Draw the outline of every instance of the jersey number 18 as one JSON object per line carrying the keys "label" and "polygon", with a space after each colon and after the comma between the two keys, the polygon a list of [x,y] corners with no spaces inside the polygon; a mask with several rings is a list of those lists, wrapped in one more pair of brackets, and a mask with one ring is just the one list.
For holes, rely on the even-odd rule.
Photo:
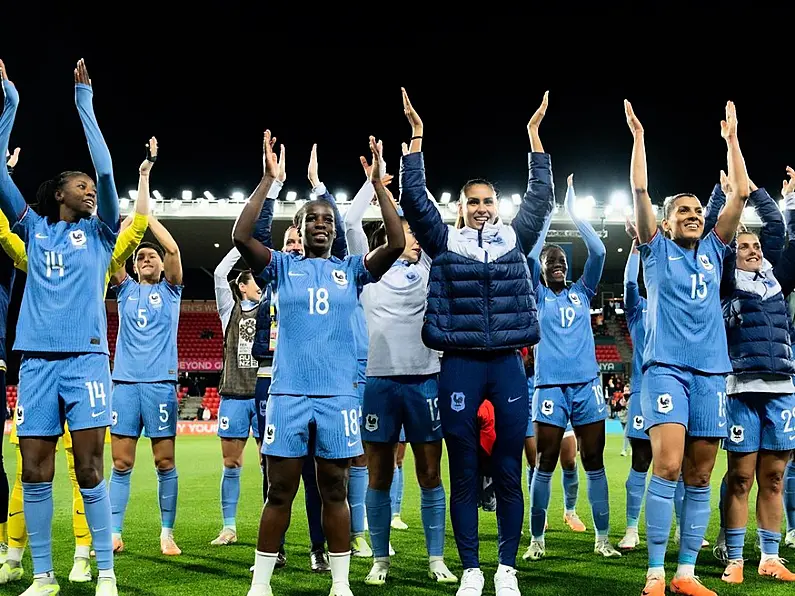
{"label": "jersey number 18", "polygon": [[329,309],[329,298],[327,288],[308,288],[309,298],[309,314],[311,315],[315,314],[324,315],[328,313]]}

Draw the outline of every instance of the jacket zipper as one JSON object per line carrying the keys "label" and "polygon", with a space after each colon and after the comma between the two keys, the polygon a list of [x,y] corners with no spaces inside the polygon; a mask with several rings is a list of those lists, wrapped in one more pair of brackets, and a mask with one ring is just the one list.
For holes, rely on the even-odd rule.
{"label": "jacket zipper", "polygon": [[[484,259],[484,303],[485,325],[485,343],[487,348],[490,347],[490,331],[489,310],[488,306],[489,300],[489,290],[488,261],[488,252],[484,251],[485,254]],[[483,248],[482,233],[483,227],[478,232],[478,243],[479,247]]]}

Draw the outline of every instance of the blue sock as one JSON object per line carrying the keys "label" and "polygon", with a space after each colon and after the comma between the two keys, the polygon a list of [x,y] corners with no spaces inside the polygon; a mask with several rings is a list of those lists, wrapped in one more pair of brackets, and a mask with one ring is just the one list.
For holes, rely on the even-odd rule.
{"label": "blue sock", "polygon": [[652,475],[646,494],[646,528],[649,563],[649,568],[659,568],[664,567],[665,555],[669,537],[674,506],[674,499],[677,483]]}
{"label": "blue sock", "polygon": [[720,524],[720,528],[726,530],[725,515],[725,509],[726,495],[728,487],[727,480],[727,475],[724,475],[722,479],[720,487],[719,508]]}
{"label": "blue sock", "polygon": [[161,528],[173,529],[176,515],[176,509],[178,493],[178,476],[176,468],[171,468],[170,470],[164,471],[157,470],[158,480],[158,494],[161,517]]}
{"label": "blue sock", "polygon": [[350,510],[351,530],[351,535],[360,535],[364,533],[365,500],[366,496],[368,480],[368,471],[366,467],[353,466],[350,468],[348,490],[348,501]]}
{"label": "blue sock", "polygon": [[607,537],[609,533],[610,518],[609,490],[604,467],[603,469],[592,471],[586,471],[588,496],[591,506],[597,539]]}
{"label": "blue sock", "polygon": [[29,539],[29,543],[33,564],[33,574],[36,575],[50,572],[54,570],[52,555],[52,525],[53,515],[52,482],[45,482],[41,483],[23,483],[23,508]]}
{"label": "blue sock", "polygon": [[122,534],[123,525],[130,494],[131,486],[130,488],[132,468],[125,471],[119,471],[113,467],[110,480],[110,499],[112,523],[112,532]]}
{"label": "blue sock", "polygon": [[446,513],[446,505],[445,492],[441,483],[438,487],[431,489],[421,488],[421,514],[428,555],[432,557],[442,557],[444,553]]}
{"label": "blue sock", "polygon": [[368,488],[366,495],[366,505],[369,533],[374,557],[388,557],[389,553],[390,527],[391,514],[390,493],[387,491]]}
{"label": "blue sock", "polygon": [[643,473],[630,469],[628,477],[625,485],[626,491],[626,506],[627,528],[632,528],[637,529],[639,524],[639,519],[646,486],[646,481],[647,473]]}
{"label": "blue sock", "polygon": [[564,505],[565,511],[575,511],[578,499],[579,483],[578,469],[576,465],[573,470],[562,470],[562,483],[564,495]]}
{"label": "blue sock", "polygon": [[543,539],[545,526],[551,491],[551,482],[552,474],[540,470],[536,470],[533,477],[531,492],[531,536],[535,539]]}
{"label": "blue sock", "polygon": [[224,467],[221,482],[221,500],[222,514],[224,527],[236,528],[236,517],[237,507],[240,495],[240,478],[242,467],[234,468],[230,468]]}
{"label": "blue sock", "polygon": [[527,466],[527,481],[528,495],[530,498],[530,502],[531,506],[528,510],[529,517],[528,518],[528,527],[530,527],[530,522],[532,510],[532,485],[535,469],[534,467]]}
{"label": "blue sock", "polygon": [[695,565],[698,555],[700,551],[709,521],[711,511],[710,504],[711,490],[710,486],[702,487],[696,487],[685,485],[685,496],[682,508],[682,516],[680,530],[680,546],[678,563],[682,564]]}
{"label": "blue sock", "polygon": [[779,556],[779,547],[781,539],[781,532],[775,532],[763,529],[757,529],[757,534],[759,538],[762,555],[775,556]]}
{"label": "blue sock", "polygon": [[728,559],[731,560],[743,559],[743,552],[746,533],[746,527],[741,528],[725,528],[725,537]]}
{"label": "blue sock", "polygon": [[96,555],[97,567],[100,571],[113,569],[113,546],[111,526],[111,509],[106,482],[102,479],[98,485],[90,489],[81,488],[80,492],[84,502],[86,520],[92,535],[92,542]]}
{"label": "blue sock", "polygon": [[795,530],[795,460],[790,460],[787,469],[786,479],[785,483],[784,500],[785,511],[787,523],[787,531]]}
{"label": "blue sock", "polygon": [[399,479],[402,475],[402,468],[396,466],[393,471],[393,477],[390,489],[391,516],[400,516],[400,510],[398,506],[398,490],[400,483]]}
{"label": "blue sock", "polygon": [[685,487],[684,482],[681,476],[676,484],[676,489],[674,499],[674,504],[676,515],[676,522],[678,527],[681,527],[681,523],[682,509],[685,492]]}

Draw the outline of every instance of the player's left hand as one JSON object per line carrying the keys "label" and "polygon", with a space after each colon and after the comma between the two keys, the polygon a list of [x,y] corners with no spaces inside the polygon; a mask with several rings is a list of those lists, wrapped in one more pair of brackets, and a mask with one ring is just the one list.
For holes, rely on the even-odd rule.
{"label": "player's left hand", "polygon": [[153,135],[146,145],[147,152],[147,156],[139,167],[139,175],[145,176],[149,174],[158,156],[158,145],[157,140]]}
{"label": "player's left hand", "polygon": [[18,162],[21,149],[18,147],[14,149],[13,153],[9,153],[7,149],[6,151],[7,167],[14,168]]}
{"label": "player's left hand", "polygon": [[795,169],[787,165],[786,170],[788,179],[783,180],[782,187],[782,196],[785,197],[790,193],[795,192]]}
{"label": "player's left hand", "polygon": [[279,174],[279,165],[276,155],[273,150],[276,142],[276,137],[273,137],[270,130],[265,130],[263,140],[263,161],[264,175],[277,179]]}
{"label": "player's left hand", "polygon": [[735,104],[730,100],[726,105],[725,111],[726,119],[721,121],[721,137],[728,141],[736,138],[737,132],[737,117]]}
{"label": "player's left hand", "polygon": [[74,71],[74,79],[76,84],[83,84],[91,86],[91,81],[85,64],[85,60],[81,58],[77,63],[77,65]]}
{"label": "player's left hand", "polygon": [[383,175],[383,159],[382,155],[383,147],[381,142],[376,142],[375,137],[370,136],[369,141],[370,147],[372,154],[372,165],[369,167],[370,171],[370,180],[374,183],[383,183],[382,177]]}
{"label": "player's left hand", "polygon": [[533,115],[528,123],[528,131],[534,129],[538,129],[546,113],[548,105],[548,96],[549,92],[545,91],[541,104]]}
{"label": "player's left hand", "polygon": [[635,225],[629,217],[626,217],[625,222],[625,230],[627,234],[631,239],[636,240],[637,238],[637,231]]}
{"label": "player's left hand", "polygon": [[280,147],[280,154],[278,162],[279,170],[277,179],[283,184],[286,180],[286,157],[285,146],[282,144]]}

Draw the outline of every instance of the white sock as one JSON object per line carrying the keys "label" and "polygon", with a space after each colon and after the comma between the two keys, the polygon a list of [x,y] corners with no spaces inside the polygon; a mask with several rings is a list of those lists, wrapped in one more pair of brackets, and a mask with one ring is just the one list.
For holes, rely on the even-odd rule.
{"label": "white sock", "polygon": [[112,532],[112,539],[115,540],[121,540],[121,533]]}
{"label": "white sock", "polygon": [[54,571],[44,573],[36,574],[35,573],[33,577],[34,581],[37,581],[42,584],[52,584],[57,583],[55,578]]}
{"label": "white sock", "polygon": [[761,556],[760,563],[764,563],[770,560],[776,560],[780,558],[778,554],[764,554],[764,552]]}
{"label": "white sock", "polygon": [[222,531],[229,530],[235,533],[236,535],[236,525],[224,525],[222,529]]}
{"label": "white sock", "polygon": [[429,563],[432,564],[436,562],[443,562],[445,557],[441,556],[429,556]]}
{"label": "white sock", "polygon": [[24,553],[24,548],[9,547],[7,555],[7,561],[12,561],[18,563],[20,563]]}
{"label": "white sock", "polygon": [[172,528],[168,528],[163,527],[161,530],[160,539],[162,540],[171,537],[173,537],[173,530]]}
{"label": "white sock", "polygon": [[676,573],[676,577],[691,577],[695,575],[695,565],[689,564],[679,564]]}
{"label": "white sock", "polygon": [[497,570],[496,574],[498,575],[507,573],[508,572],[514,570],[514,568],[512,567],[501,564],[499,564]]}
{"label": "white sock", "polygon": [[349,551],[339,553],[328,553],[333,585],[340,585],[349,586],[349,575],[351,552]]}
{"label": "white sock", "polygon": [[569,515],[576,514],[576,510],[574,509],[570,510],[565,510],[564,515]]}
{"label": "white sock", "polygon": [[647,578],[655,577],[659,577],[665,580],[665,572],[664,567],[649,567],[647,573]]}
{"label": "white sock", "polygon": [[252,582],[252,587],[255,585],[263,585],[270,586],[270,582],[278,557],[278,553],[266,553],[256,550],[255,553],[255,561]]}
{"label": "white sock", "polygon": [[98,570],[98,579],[106,578],[115,580],[116,578],[115,573],[113,568],[109,568],[111,569]]}
{"label": "white sock", "polygon": [[90,559],[90,546],[76,546],[74,556],[75,559]]}

